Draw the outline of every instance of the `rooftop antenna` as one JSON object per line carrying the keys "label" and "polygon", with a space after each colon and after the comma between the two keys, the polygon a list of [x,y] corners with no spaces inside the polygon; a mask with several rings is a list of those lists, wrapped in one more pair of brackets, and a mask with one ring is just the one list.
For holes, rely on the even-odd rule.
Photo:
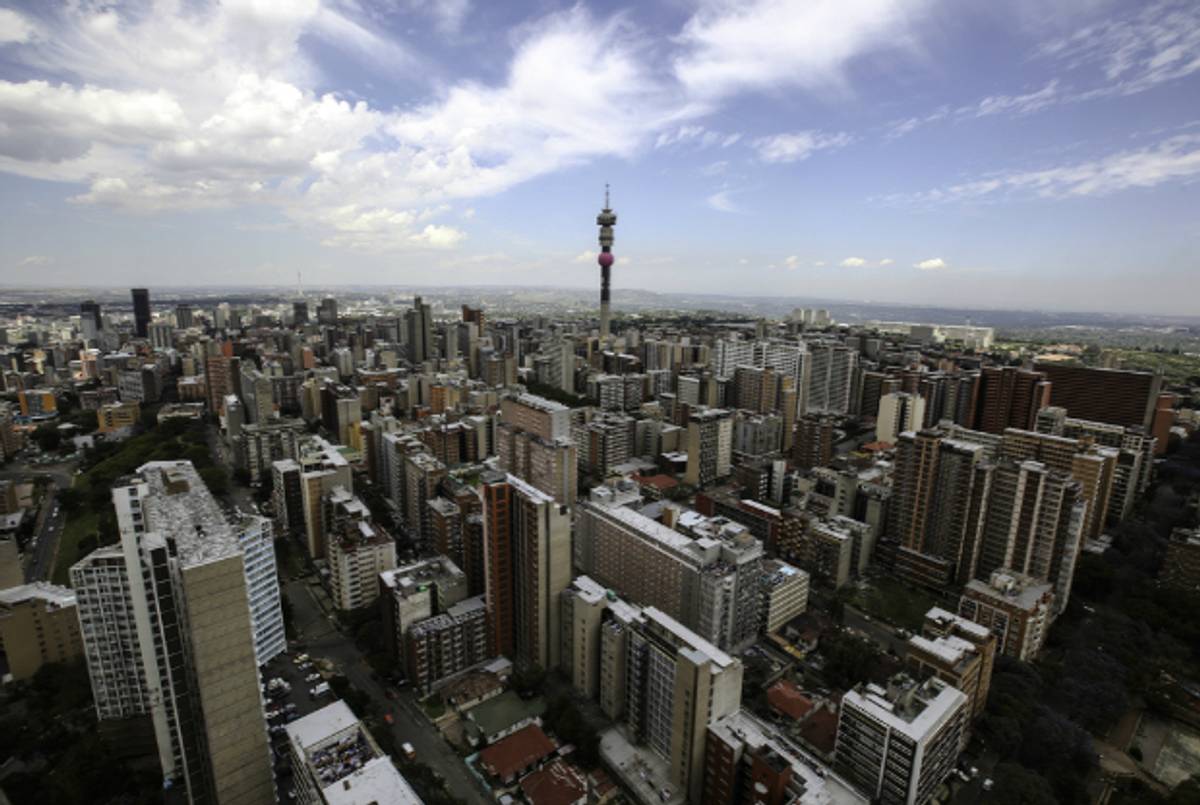
{"label": "rooftop antenna", "polygon": [[606,181],[605,188],[605,196],[604,209],[610,209],[609,190],[609,185]]}
{"label": "rooftop antenna", "polygon": [[301,271],[297,270],[297,287],[298,297],[303,300],[303,294],[301,278]]}

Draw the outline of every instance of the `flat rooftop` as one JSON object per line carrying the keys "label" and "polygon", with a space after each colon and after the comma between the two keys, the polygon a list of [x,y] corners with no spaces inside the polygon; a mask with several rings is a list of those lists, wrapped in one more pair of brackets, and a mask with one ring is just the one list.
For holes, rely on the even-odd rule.
{"label": "flat rooftop", "polygon": [[132,483],[144,483],[148,488],[148,495],[144,498],[143,506],[148,532],[157,532],[174,537],[180,558],[185,565],[194,565],[222,559],[240,552],[239,537],[190,461],[158,461],[141,465]]}

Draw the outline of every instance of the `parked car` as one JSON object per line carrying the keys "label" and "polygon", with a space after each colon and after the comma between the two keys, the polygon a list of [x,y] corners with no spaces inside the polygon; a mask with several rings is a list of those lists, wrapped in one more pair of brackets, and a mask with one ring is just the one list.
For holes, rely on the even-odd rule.
{"label": "parked car", "polygon": [[401,746],[402,753],[404,754],[405,758],[411,761],[416,758],[416,751],[412,744],[408,742],[404,742]]}

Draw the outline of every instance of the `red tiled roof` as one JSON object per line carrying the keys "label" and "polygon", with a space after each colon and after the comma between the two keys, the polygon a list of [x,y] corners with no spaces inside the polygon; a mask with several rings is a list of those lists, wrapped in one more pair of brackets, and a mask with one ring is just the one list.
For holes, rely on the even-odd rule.
{"label": "red tiled roof", "polygon": [[525,797],[531,805],[573,805],[586,797],[587,789],[584,780],[578,771],[562,760],[556,760],[540,770],[530,774],[521,780],[520,785]]}
{"label": "red tiled roof", "polygon": [[776,710],[796,720],[802,720],[811,712],[814,706],[813,701],[804,695],[794,683],[788,680],[780,680],[768,690],[767,695],[769,705]]}
{"label": "red tiled roof", "polygon": [[814,711],[801,727],[800,734],[803,739],[824,754],[832,754],[835,748],[838,723],[838,714],[830,709],[823,707]]}
{"label": "red tiled roof", "polygon": [[665,474],[659,474],[651,476],[638,475],[633,478],[640,484],[653,486],[661,490],[666,490],[674,487],[678,485],[678,481],[670,476]]}
{"label": "red tiled roof", "polygon": [[557,747],[537,724],[530,724],[481,751],[480,762],[483,768],[490,774],[500,780],[508,780],[519,772],[530,767],[554,752]]}

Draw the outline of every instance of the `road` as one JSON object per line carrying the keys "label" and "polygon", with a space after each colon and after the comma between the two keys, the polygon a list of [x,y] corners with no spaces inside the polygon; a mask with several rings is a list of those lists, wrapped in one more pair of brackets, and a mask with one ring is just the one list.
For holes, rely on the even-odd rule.
{"label": "road", "polygon": [[304,652],[315,658],[329,659],[354,686],[369,696],[381,713],[391,713],[394,719],[393,734],[397,744],[408,742],[413,745],[418,761],[428,765],[444,778],[451,793],[465,802],[480,805],[493,801],[479,789],[475,778],[466,767],[464,762],[422,713],[412,693],[405,691],[395,701],[388,698],[382,685],[372,677],[372,671],[351,639],[333,627],[332,614],[327,614],[317,600],[321,593],[313,593],[309,578],[290,581],[284,587],[293,608],[293,619],[299,641],[305,645]]}
{"label": "road", "polygon": [[26,582],[47,580],[52,571],[59,538],[65,524],[65,514],[57,504],[57,491],[73,485],[75,462],[61,464],[38,466],[31,466],[24,464],[14,464],[0,472],[0,479],[23,480],[31,477],[51,480],[38,514],[33,536],[23,555]]}
{"label": "road", "polygon": [[845,604],[843,612],[844,625],[865,634],[876,643],[885,651],[890,650],[900,656],[905,656],[907,640],[896,636],[895,629],[872,618],[849,604]]}

